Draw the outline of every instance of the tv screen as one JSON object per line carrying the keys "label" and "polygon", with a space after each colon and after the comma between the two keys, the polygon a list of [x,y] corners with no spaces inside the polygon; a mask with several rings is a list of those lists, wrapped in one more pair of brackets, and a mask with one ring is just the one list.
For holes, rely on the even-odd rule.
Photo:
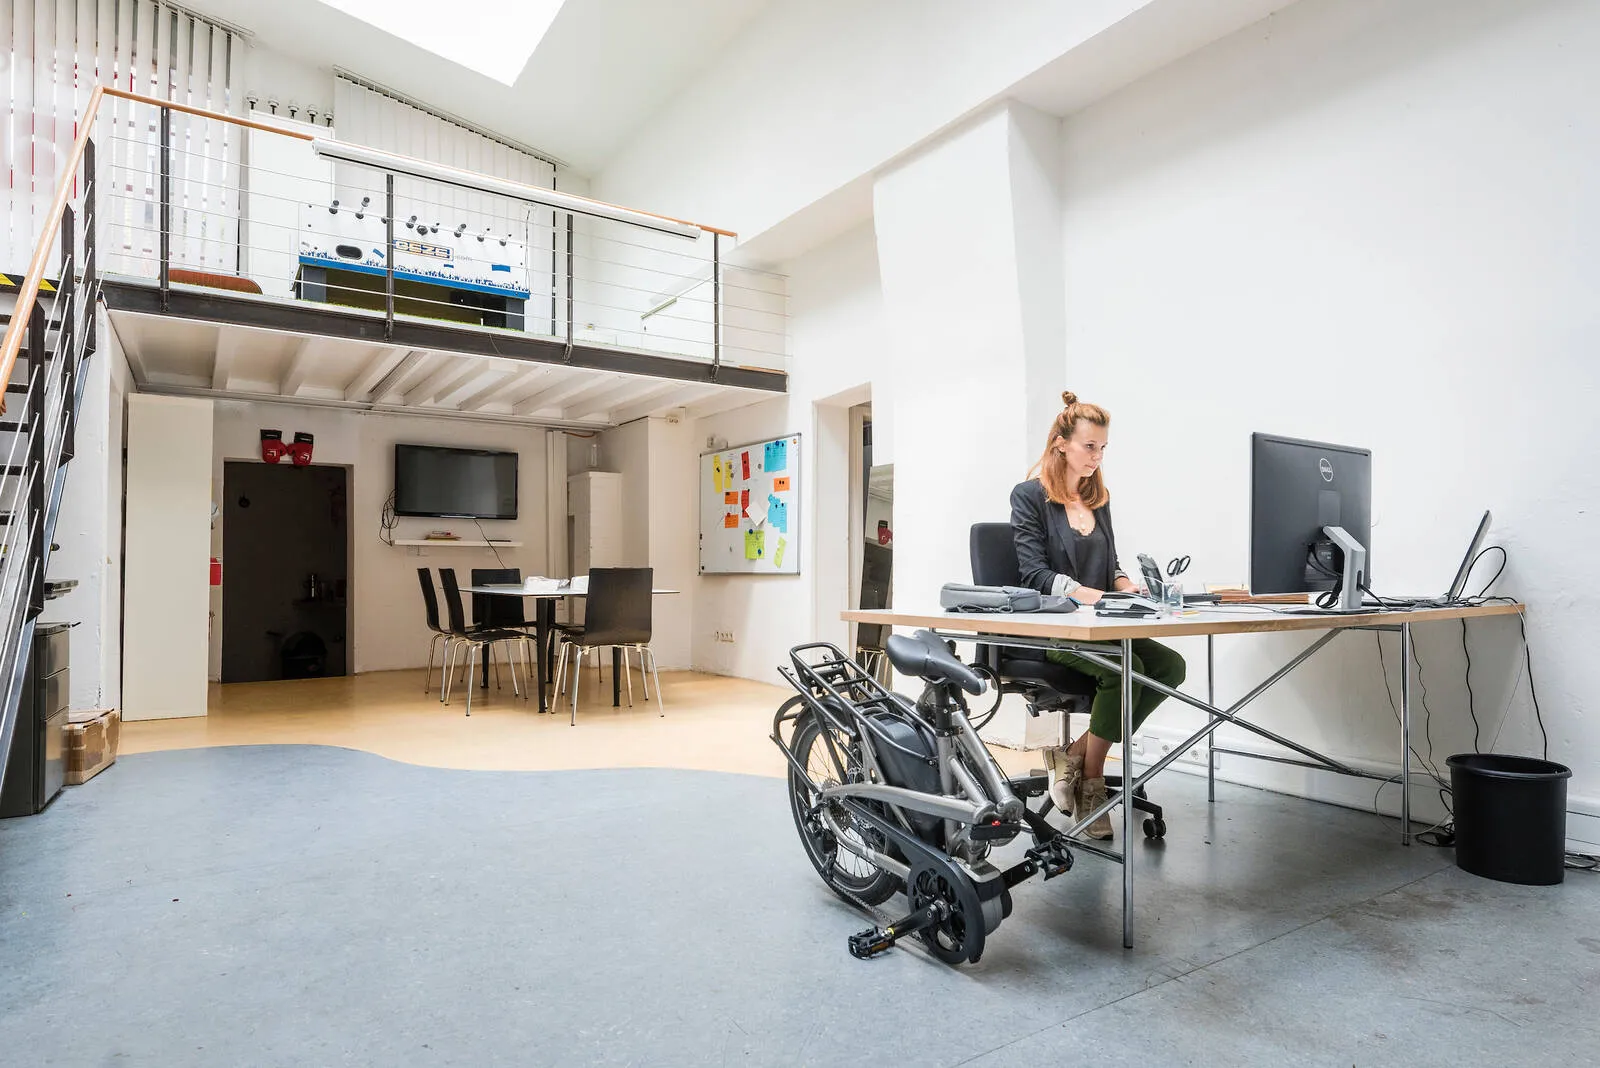
{"label": "tv screen", "polygon": [[516,519],[518,502],[517,483],[517,453],[399,444],[395,445],[395,514],[399,516],[492,519]]}

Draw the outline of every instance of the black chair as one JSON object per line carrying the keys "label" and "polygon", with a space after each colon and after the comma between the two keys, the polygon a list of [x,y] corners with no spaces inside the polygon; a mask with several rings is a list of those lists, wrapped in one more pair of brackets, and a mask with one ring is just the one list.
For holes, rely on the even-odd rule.
{"label": "black chair", "polygon": [[450,642],[452,638],[451,632],[442,626],[440,621],[438,599],[429,568],[420,566],[417,571],[425,606],[425,616],[427,625],[432,634],[430,641],[424,687],[425,694],[431,689],[431,674],[435,649],[441,638],[445,643],[445,657],[448,658]]}
{"label": "black chair", "polygon": [[[465,645],[468,649],[466,669],[468,682],[466,714],[470,716],[473,686],[471,678],[475,658],[479,649],[483,649],[486,656],[489,647],[496,643],[503,642],[520,646],[527,636],[521,632],[491,628],[468,627],[463,602],[454,569],[441,567],[439,574],[445,597],[451,653],[447,654],[440,701],[448,704],[453,678],[452,662],[454,651]],[[514,693],[520,694],[514,661],[507,657],[511,670]]]}
{"label": "black chair", "polygon": [[[471,599],[474,627],[479,628],[516,631],[524,635],[528,641],[536,638],[536,625],[525,617],[525,601],[524,597],[473,593]],[[472,586],[499,585],[521,585],[523,579],[519,568],[473,568],[470,573]],[[524,662],[528,664],[527,653],[524,649]]]}
{"label": "black chair", "polygon": [[[1030,716],[1046,711],[1061,711],[1064,734],[1070,735],[1070,716],[1075,713],[1088,714],[1096,688],[1094,677],[1048,660],[1042,650],[979,643],[976,647],[974,667],[987,669],[999,694],[1022,694]],[[1010,522],[972,524],[969,536],[969,552],[973,584],[994,586],[1021,586],[1021,576]],[[1141,787],[1134,792],[1134,810],[1148,813],[1158,821],[1164,820],[1161,806],[1149,801]],[[1122,776],[1106,775],[1107,790],[1121,791]]]}
{"label": "black chair", "polygon": [[[562,645],[557,671],[558,692],[570,656],[574,658],[571,679],[571,724],[575,725],[582,654],[589,650],[617,647],[623,651],[623,671],[628,672],[626,656],[628,650],[639,651],[642,675],[648,658],[649,676],[654,678],[660,715],[664,716],[664,704],[654,655],[649,646],[652,632],[653,572],[652,568],[593,568],[589,571],[584,622],[581,627],[566,625],[560,631]],[[632,701],[631,676],[629,672],[628,683],[630,705]],[[648,700],[648,677],[644,697]]]}

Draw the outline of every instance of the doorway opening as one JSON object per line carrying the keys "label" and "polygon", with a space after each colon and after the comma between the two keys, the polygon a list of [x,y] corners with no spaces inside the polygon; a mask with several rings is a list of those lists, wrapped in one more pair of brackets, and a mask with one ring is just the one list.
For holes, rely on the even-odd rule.
{"label": "doorway opening", "polygon": [[[893,535],[893,464],[874,464],[871,410],[869,404],[861,414],[860,514],[863,522],[855,535],[859,545],[860,571],[858,608],[881,609],[892,607]],[[891,628],[876,624],[861,624],[857,627],[855,657],[864,668],[887,681],[889,671],[883,647]]]}
{"label": "doorway opening", "polygon": [[349,535],[349,470],[335,465],[292,466],[228,460],[223,467],[223,582],[220,680],[227,683],[348,675]]}

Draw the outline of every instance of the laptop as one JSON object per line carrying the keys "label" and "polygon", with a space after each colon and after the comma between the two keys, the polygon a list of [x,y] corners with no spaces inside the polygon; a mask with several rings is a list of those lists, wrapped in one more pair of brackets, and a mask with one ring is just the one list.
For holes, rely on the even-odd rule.
{"label": "laptop", "polygon": [[[1417,605],[1439,604],[1444,605],[1453,603],[1463,598],[1473,565],[1481,551],[1492,521],[1491,511],[1485,510],[1450,586],[1443,596],[1397,597],[1383,597],[1384,602]],[[1377,601],[1364,599],[1364,603],[1377,604]]]}

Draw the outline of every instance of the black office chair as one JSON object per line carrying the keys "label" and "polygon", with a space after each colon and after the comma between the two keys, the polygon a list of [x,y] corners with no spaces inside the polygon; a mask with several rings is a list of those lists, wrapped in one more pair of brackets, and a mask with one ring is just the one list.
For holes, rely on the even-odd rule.
{"label": "black office chair", "polygon": [[[521,597],[473,593],[471,602],[474,624],[477,628],[514,631],[523,634],[529,642],[536,639],[536,625],[525,617],[525,599]],[[472,586],[499,585],[519,585],[523,582],[520,568],[473,568],[470,573]],[[532,664],[524,648],[524,664]]]}
{"label": "black office chair", "polygon": [[[1047,711],[1061,711],[1064,734],[1070,735],[1070,716],[1075,713],[1088,714],[1096,688],[1094,677],[1046,659],[1043,650],[987,644],[976,645],[974,668],[986,673],[997,692],[996,705],[1004,694],[1022,694],[1030,716]],[[969,552],[973,584],[994,586],[1021,586],[1021,580],[1012,528],[1009,522],[972,524],[969,536]],[[1134,809],[1149,814],[1164,833],[1163,808],[1149,800],[1141,786],[1134,792]],[[1122,776],[1105,776],[1108,791],[1121,792]],[[1146,835],[1151,835],[1151,821],[1146,821]],[[1048,811],[1052,804],[1047,798],[1044,811]]]}
{"label": "black office chair", "polygon": [[452,638],[451,632],[441,625],[437,595],[429,568],[420,566],[417,571],[425,606],[425,617],[427,625],[432,634],[429,647],[424,689],[425,693],[431,691],[431,673],[433,666],[434,653],[438,643],[442,639],[445,643],[445,659],[448,660],[450,642]]}
{"label": "black office chair", "polygon": [[[630,649],[639,652],[642,675],[648,658],[649,676],[654,678],[660,715],[664,716],[664,703],[654,654],[649,645],[652,633],[653,568],[590,568],[583,624],[579,626],[566,625],[560,630],[561,650],[557,670],[558,692],[571,656],[573,667],[571,678],[571,724],[575,726],[582,654],[589,650],[617,647],[623,651],[623,671],[627,674],[630,706],[632,702],[631,675],[628,671],[626,657]],[[644,696],[648,700],[648,678]]]}
{"label": "black office chair", "polygon": [[[452,662],[454,651],[465,645],[469,652],[466,668],[468,682],[466,715],[470,716],[473,689],[472,678],[475,657],[481,648],[487,656],[489,647],[496,643],[511,643],[519,645],[525,641],[525,635],[516,631],[491,628],[469,627],[466,622],[464,607],[457,578],[453,568],[441,568],[439,574],[444,593],[450,636],[448,648],[453,652],[447,654],[441,696],[443,702],[448,704],[453,678]],[[514,693],[520,695],[514,660],[509,659]]]}

